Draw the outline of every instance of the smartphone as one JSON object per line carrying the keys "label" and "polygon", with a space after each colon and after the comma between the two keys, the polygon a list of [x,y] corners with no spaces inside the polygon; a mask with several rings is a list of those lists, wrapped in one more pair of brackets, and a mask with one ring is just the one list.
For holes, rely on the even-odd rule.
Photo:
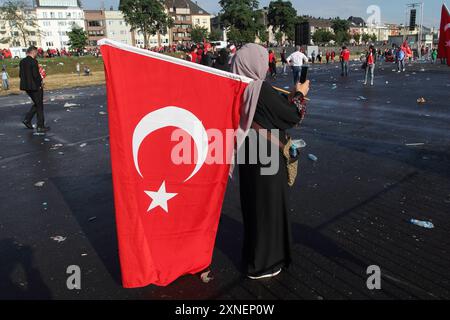
{"label": "smartphone", "polygon": [[306,82],[308,73],[308,66],[302,66],[301,71],[300,79],[300,83],[302,84]]}

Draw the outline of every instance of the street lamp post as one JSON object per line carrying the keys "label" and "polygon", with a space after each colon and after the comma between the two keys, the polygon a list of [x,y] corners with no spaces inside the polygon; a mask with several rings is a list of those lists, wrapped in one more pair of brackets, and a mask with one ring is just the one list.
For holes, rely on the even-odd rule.
{"label": "street lamp post", "polygon": [[404,40],[408,39],[407,38],[408,30],[408,13],[411,14],[411,11],[417,8],[419,8],[420,12],[419,19],[419,29],[418,34],[417,47],[418,55],[421,60],[422,56],[421,49],[422,44],[423,32],[424,8],[424,3],[422,2],[420,3],[411,3],[406,5],[405,29]]}

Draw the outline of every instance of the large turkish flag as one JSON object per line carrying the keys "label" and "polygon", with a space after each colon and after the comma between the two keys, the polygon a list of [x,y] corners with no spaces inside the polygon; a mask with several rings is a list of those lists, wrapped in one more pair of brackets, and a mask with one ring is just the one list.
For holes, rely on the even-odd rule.
{"label": "large turkish flag", "polygon": [[[123,285],[127,288],[142,287],[151,284],[166,286],[182,275],[198,273],[210,265],[230,166],[225,163],[211,163],[213,158],[217,159],[217,154],[211,150],[211,144],[224,147],[223,160],[229,160],[233,153],[233,142],[212,138],[209,130],[214,129],[225,137],[226,130],[236,130],[239,124],[242,95],[250,80],[189,62],[139,49],[106,39],[101,41],[101,51],[104,59],[107,84],[110,138],[116,217]],[[179,151],[182,140],[192,148],[192,156],[186,155],[186,149]],[[177,156],[193,159],[191,163],[179,163]],[[177,130],[185,133],[184,139],[180,136],[173,139],[172,134]]]}
{"label": "large turkish flag", "polygon": [[448,66],[450,66],[450,13],[448,9],[444,4],[442,7],[440,34],[438,52],[438,58],[446,58]]}

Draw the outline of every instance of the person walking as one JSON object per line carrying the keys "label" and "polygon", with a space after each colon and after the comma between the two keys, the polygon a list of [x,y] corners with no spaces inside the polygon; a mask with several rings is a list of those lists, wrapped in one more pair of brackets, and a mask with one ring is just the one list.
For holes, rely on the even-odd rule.
{"label": "person walking", "polygon": [[294,83],[295,84],[299,82],[300,78],[301,67],[303,66],[303,65],[308,63],[308,59],[306,55],[302,52],[302,48],[298,45],[295,52],[290,55],[287,59],[288,63],[291,65],[293,73]]}
{"label": "person walking", "polygon": [[336,56],[336,52],[333,50],[331,53],[331,60],[333,64],[335,61]]}
{"label": "person walking", "polygon": [[77,62],[76,67],[76,71],[79,77],[81,76],[81,66],[79,62]]}
{"label": "person walking", "polygon": [[436,64],[438,55],[438,52],[436,48],[435,47],[432,51],[431,56],[432,64]]}
{"label": "person walking", "polygon": [[[240,195],[244,229],[243,258],[243,265],[248,278],[255,280],[275,277],[281,273],[283,268],[288,268],[292,261],[292,243],[291,228],[289,218],[287,161],[280,149],[276,155],[280,164],[276,173],[272,175],[266,175],[261,170],[267,166],[257,151],[255,164],[246,162],[239,165]],[[245,159],[252,159],[250,152],[258,146],[264,145],[268,146],[271,142],[280,146],[287,143],[286,130],[297,126],[304,117],[303,109],[305,98],[309,91],[309,81],[295,85],[289,98],[282,97],[265,79],[267,70],[268,51],[263,47],[256,44],[247,44],[239,50],[233,62],[232,71],[237,74],[253,79],[253,83],[247,87],[245,94],[246,97],[241,114],[245,115],[241,120],[241,131],[246,132],[251,128],[257,133],[246,138],[242,146],[241,152],[245,153]]]}
{"label": "person walking", "polygon": [[38,63],[36,59],[38,52],[37,47],[31,46],[26,51],[27,55],[26,58],[22,59],[20,63],[20,90],[25,91],[31,99],[33,103],[32,107],[25,117],[23,124],[29,129],[33,129],[32,120],[36,114],[37,117],[37,134],[44,134],[51,129],[45,126],[43,97],[44,93],[43,88],[44,85],[42,77],[40,73]]}
{"label": "person walking", "polygon": [[311,55],[311,60],[312,64],[315,64],[316,56],[315,50],[314,49]]}
{"label": "person walking", "polygon": [[343,46],[342,49],[340,56],[341,65],[342,73],[341,71],[341,76],[346,77],[348,77],[349,71],[349,66],[350,54],[351,54],[349,49],[345,46]]}
{"label": "person walking", "polygon": [[287,57],[287,52],[285,48],[282,51],[281,55],[281,59],[283,70],[283,74],[286,75],[287,75],[287,68],[288,64]]}
{"label": "person walking", "polygon": [[204,49],[201,61],[201,64],[210,67],[212,67],[214,62],[213,57],[213,48],[211,44],[210,43],[206,43],[204,46]]}
{"label": "person walking", "polygon": [[276,64],[277,62],[275,53],[271,50],[269,52],[269,68],[271,77],[274,79],[276,78],[277,71],[276,68]]}
{"label": "person walking", "polygon": [[318,63],[321,64],[322,62],[322,51],[319,51],[317,57]]}
{"label": "person walking", "polygon": [[365,80],[364,85],[367,85],[369,76],[370,74],[370,81],[372,87],[374,84],[375,60],[376,62],[375,56],[376,54],[375,49],[373,45],[371,45],[368,52],[366,56],[365,69]]}
{"label": "person walking", "polygon": [[3,67],[2,70],[2,84],[3,90],[9,90],[9,74],[7,72],[5,67]]}
{"label": "person walking", "polygon": [[327,49],[326,54],[326,63],[329,64],[330,62],[331,55],[329,51]]}
{"label": "person walking", "polygon": [[396,53],[397,69],[398,73],[404,72],[406,71],[405,66],[405,62],[406,54],[403,47],[398,47],[396,51]]}

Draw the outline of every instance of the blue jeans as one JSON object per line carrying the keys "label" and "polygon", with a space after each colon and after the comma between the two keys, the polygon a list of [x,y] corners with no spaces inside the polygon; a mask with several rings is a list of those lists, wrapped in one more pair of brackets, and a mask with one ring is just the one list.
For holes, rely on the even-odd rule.
{"label": "blue jeans", "polygon": [[398,60],[398,71],[403,71],[405,69],[405,65],[404,60]]}
{"label": "blue jeans", "polygon": [[348,76],[349,72],[349,62],[347,61],[343,61],[341,62],[342,70],[342,76]]}
{"label": "blue jeans", "polygon": [[301,67],[295,66],[292,67],[292,68],[294,80],[294,85],[296,85],[299,81],[300,79]]}
{"label": "blue jeans", "polygon": [[370,81],[373,86],[374,80],[375,64],[368,64],[365,73],[365,84],[367,84],[369,76],[370,76]]}
{"label": "blue jeans", "polygon": [[5,79],[7,80],[2,80],[2,85],[4,90],[9,90],[9,80]]}

